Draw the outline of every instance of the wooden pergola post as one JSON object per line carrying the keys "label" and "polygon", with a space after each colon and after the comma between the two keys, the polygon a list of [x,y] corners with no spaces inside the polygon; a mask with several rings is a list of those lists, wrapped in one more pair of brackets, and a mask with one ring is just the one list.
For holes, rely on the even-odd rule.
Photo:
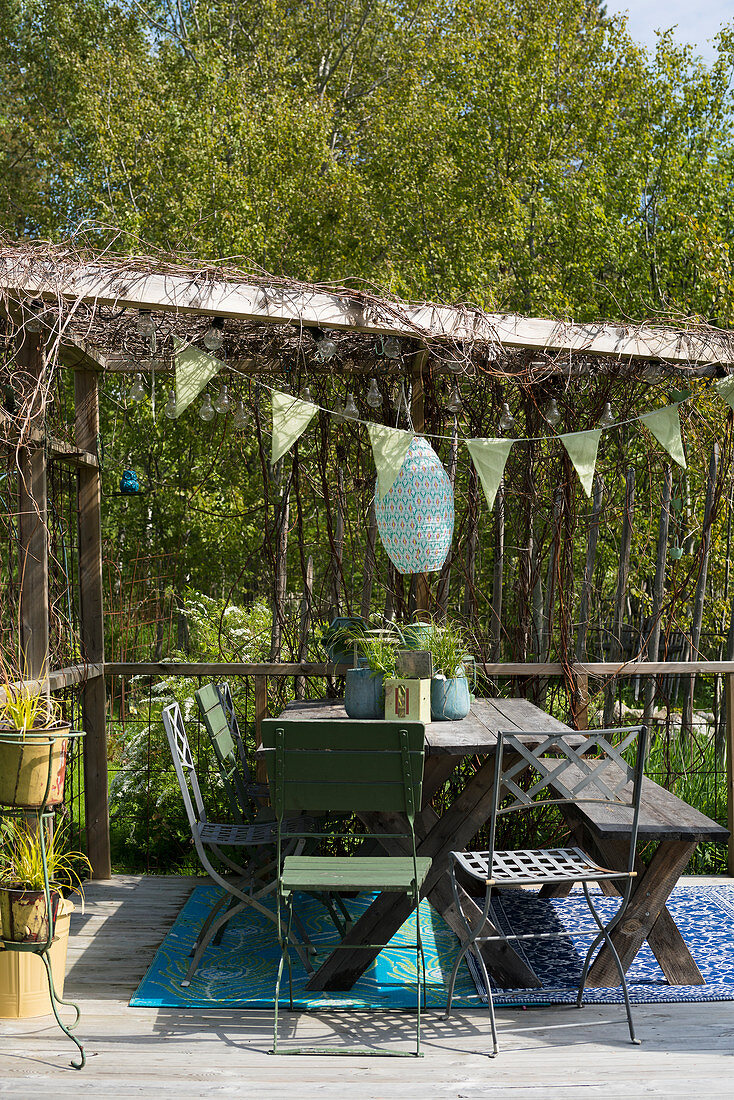
{"label": "wooden pergola post", "polygon": [[[21,574],[20,599],[20,643],[23,666],[22,673],[25,678],[37,678],[48,673],[49,621],[47,499],[47,460],[43,442],[31,442],[19,450],[19,563]],[[19,339],[17,365],[37,381],[42,377],[44,362],[42,334],[24,328]]]}
{"label": "wooden pergola post", "polygon": [[[95,675],[85,682],[81,693],[82,721],[86,735],[84,743],[84,766],[87,851],[95,879],[111,878],[107,753],[105,680],[103,675]],[[80,625],[82,655],[87,664],[104,666],[104,647],[101,521],[101,480],[99,467],[81,465],[78,474]],[[99,400],[97,371],[78,368],[75,372],[75,421],[76,443],[80,450],[95,454],[99,429]]]}

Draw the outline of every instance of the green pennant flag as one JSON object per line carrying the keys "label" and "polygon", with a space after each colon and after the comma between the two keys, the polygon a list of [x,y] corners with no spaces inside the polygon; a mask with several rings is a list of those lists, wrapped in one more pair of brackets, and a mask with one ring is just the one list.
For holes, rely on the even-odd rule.
{"label": "green pennant flag", "polygon": [[676,463],[685,469],[687,465],[681,437],[679,411],[677,405],[671,405],[641,416],[640,420],[670,455]]}
{"label": "green pennant flag", "polygon": [[180,416],[195,399],[201,391],[223,366],[223,362],[205,351],[192,345],[186,348],[180,338],[174,337],[175,366],[176,417]]}
{"label": "green pennant flag", "polygon": [[395,481],[402,467],[408,450],[414,437],[414,433],[369,422],[367,426],[378,478],[378,493],[380,497],[384,497]]}
{"label": "green pennant flag", "polygon": [[565,434],[559,436],[580,479],[583,489],[587,496],[591,496],[599,442],[602,432],[601,428],[582,432]]}
{"label": "green pennant flag", "polygon": [[290,394],[272,391],[272,437],[271,464],[275,464],[291,447],[304,431],[318,411],[318,406],[309,402],[305,402]]}
{"label": "green pennant flag", "polygon": [[734,376],[729,376],[714,383],[715,387],[722,399],[734,410]]}
{"label": "green pennant flag", "polygon": [[479,476],[490,510],[492,509],[514,439],[477,438],[466,441],[470,456]]}

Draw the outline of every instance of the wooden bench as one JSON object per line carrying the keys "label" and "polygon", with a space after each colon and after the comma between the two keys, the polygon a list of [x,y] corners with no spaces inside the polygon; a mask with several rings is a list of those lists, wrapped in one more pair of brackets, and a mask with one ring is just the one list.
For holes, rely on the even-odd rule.
{"label": "wooden bench", "polygon": [[[706,984],[667,908],[667,900],[699,843],[706,841],[726,842],[730,834],[727,830],[647,777],[644,781],[639,823],[638,847],[653,845],[654,849],[646,862],[638,855],[636,866],[638,874],[624,920],[611,936],[626,972],[646,939],[667,979],[673,985]],[[632,813],[628,808],[586,803],[562,808],[578,845],[608,866],[621,869],[628,865],[628,839]],[[618,976],[611,951],[605,946],[598,955],[589,973],[588,985],[595,987],[618,985]],[[568,888],[547,889],[543,896],[562,896]],[[617,894],[616,887],[605,883],[606,893]]]}

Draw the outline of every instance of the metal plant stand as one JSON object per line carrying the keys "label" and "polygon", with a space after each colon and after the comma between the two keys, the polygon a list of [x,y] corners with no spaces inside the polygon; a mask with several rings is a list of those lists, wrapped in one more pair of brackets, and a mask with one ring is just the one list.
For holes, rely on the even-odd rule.
{"label": "metal plant stand", "polygon": [[[84,1048],[79,1038],[72,1033],[80,1020],[80,1009],[75,1003],[59,997],[55,988],[49,952],[55,938],[56,926],[56,917],[52,903],[47,862],[47,837],[54,829],[55,811],[49,804],[53,764],[53,745],[56,738],[40,731],[27,731],[23,742],[33,746],[49,744],[48,771],[45,793],[41,805],[37,808],[0,806],[0,817],[22,817],[27,820],[36,819],[42,859],[46,910],[46,939],[30,942],[19,942],[0,936],[0,942],[4,950],[36,954],[42,961],[46,971],[51,1008],[58,1025],[77,1047],[80,1054],[80,1062],[72,1061],[71,1067],[81,1070],[87,1064]],[[71,1007],[75,1012],[75,1018],[71,1024],[64,1023],[59,1013],[59,1005]],[[84,736],[83,731],[70,730],[63,735],[67,740],[78,739]],[[9,739],[0,730],[0,743],[17,744],[17,738]]]}

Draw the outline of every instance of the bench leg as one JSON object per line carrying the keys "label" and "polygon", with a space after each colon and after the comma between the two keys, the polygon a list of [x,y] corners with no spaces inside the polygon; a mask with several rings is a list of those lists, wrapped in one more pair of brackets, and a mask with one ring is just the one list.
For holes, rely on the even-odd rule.
{"label": "bench leg", "polygon": [[[696,847],[697,841],[662,841],[647,867],[637,860],[638,877],[625,915],[611,936],[626,973],[643,943],[647,940],[665,976],[671,984],[700,985],[705,982],[666,906],[666,902]],[[587,984],[591,987],[604,987],[618,984],[618,974],[610,951],[604,946],[591,967]],[[595,847],[610,867],[622,867],[627,861],[625,845],[596,838]]]}

